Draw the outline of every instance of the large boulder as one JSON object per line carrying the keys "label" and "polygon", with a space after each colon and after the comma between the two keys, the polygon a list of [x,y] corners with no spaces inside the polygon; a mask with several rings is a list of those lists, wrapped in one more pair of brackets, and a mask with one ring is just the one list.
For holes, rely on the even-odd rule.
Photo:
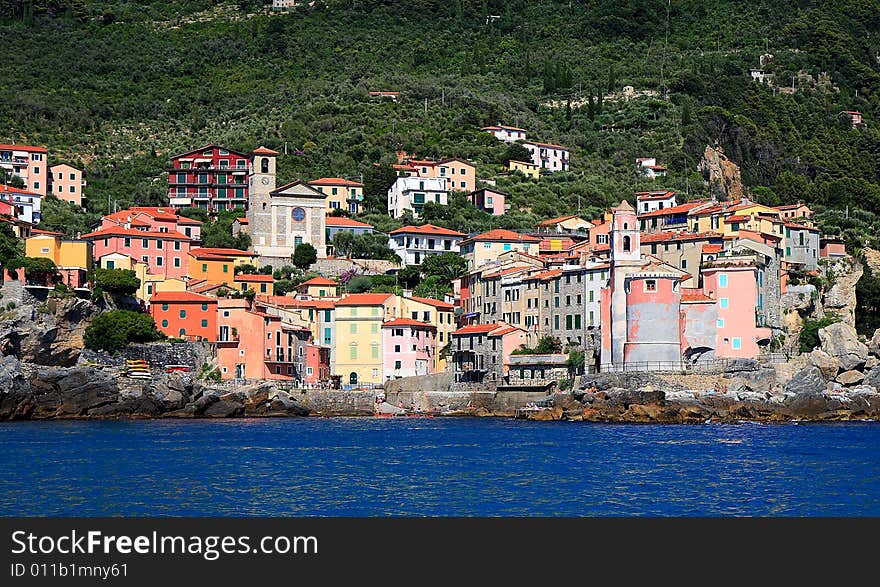
{"label": "large boulder", "polygon": [[862,382],[862,385],[870,386],[876,390],[880,390],[880,368],[875,368],[868,372]]}
{"label": "large boulder", "polygon": [[880,327],[874,333],[870,341],[868,346],[871,353],[876,357],[880,357]]}
{"label": "large boulder", "polygon": [[116,380],[100,370],[89,367],[60,368],[56,367],[36,367],[27,376],[34,395],[35,408],[31,416],[35,418],[59,418],[85,416],[92,410],[118,401],[120,397],[119,389]]}
{"label": "large boulder", "polygon": [[844,323],[835,323],[819,330],[818,334],[821,344],[821,350],[839,361],[841,369],[846,370],[858,369],[865,365],[868,355],[868,348],[858,340],[857,333],[853,327]]}
{"label": "large boulder", "polygon": [[848,387],[856,385],[860,383],[864,380],[864,374],[856,370],[851,370],[838,374],[836,381],[841,384]]}
{"label": "large boulder", "polygon": [[839,360],[820,349],[814,349],[809,356],[811,365],[819,369],[823,377],[827,381],[834,380],[838,373],[840,368],[840,364]]}
{"label": "large boulder", "polygon": [[818,368],[811,366],[800,371],[786,384],[785,389],[786,394],[803,395],[820,395],[826,388],[826,382]]}

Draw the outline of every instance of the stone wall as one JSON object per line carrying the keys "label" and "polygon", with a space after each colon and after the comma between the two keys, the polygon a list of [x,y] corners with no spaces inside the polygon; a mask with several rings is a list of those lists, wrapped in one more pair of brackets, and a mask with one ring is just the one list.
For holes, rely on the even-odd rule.
{"label": "stone wall", "polygon": [[189,367],[196,373],[200,372],[203,364],[212,364],[215,356],[215,346],[209,343],[195,342],[156,342],[158,343],[131,344],[120,352],[112,354],[102,351],[95,351],[84,349],[79,360],[80,364],[94,364],[110,366],[121,366],[125,364],[125,360],[135,360],[142,359],[147,361],[153,371],[163,371],[165,365],[185,365]]}
{"label": "stone wall", "polygon": [[407,391],[397,391],[386,394],[386,401],[408,411],[423,412],[459,412],[463,414],[478,412],[488,413],[501,416],[506,415],[513,416],[517,410],[532,402],[545,399],[549,396],[544,392],[504,392],[498,393],[491,391],[445,391],[441,392]]}
{"label": "stone wall", "polygon": [[351,270],[355,270],[359,273],[368,275],[385,274],[390,271],[400,269],[399,265],[390,261],[381,260],[359,259],[329,258],[325,259],[318,259],[315,263],[310,266],[309,270],[332,278],[337,277]]}
{"label": "stone wall", "polygon": [[375,414],[375,399],[376,395],[374,391],[351,390],[347,391],[331,390],[303,390],[299,392],[292,391],[291,396],[297,399],[298,403],[309,409],[314,416],[348,416],[371,415]]}
{"label": "stone wall", "polygon": [[451,369],[443,372],[428,375],[396,379],[387,381],[384,385],[386,393],[398,392],[402,392],[450,391],[452,384],[452,374]]}

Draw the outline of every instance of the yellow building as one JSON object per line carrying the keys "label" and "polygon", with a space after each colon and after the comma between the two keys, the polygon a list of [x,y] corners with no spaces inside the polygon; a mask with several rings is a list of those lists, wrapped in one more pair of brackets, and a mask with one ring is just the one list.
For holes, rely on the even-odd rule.
{"label": "yellow building", "polygon": [[335,363],[332,367],[332,374],[341,375],[342,385],[383,384],[383,369],[382,324],[397,317],[399,303],[396,295],[388,293],[360,293],[348,295],[336,302],[336,344]]}
{"label": "yellow building", "polygon": [[441,351],[450,341],[449,336],[456,328],[454,321],[454,305],[434,299],[411,296],[401,298],[401,317],[421,321],[430,324],[436,328],[436,336],[435,347],[437,351],[434,356],[435,361],[434,372],[444,371],[447,365],[446,359],[440,357]]}
{"label": "yellow building", "polygon": [[235,249],[217,248],[198,248],[189,251],[188,268],[188,277],[194,280],[204,280],[210,283],[233,283],[235,276],[234,267],[247,264],[255,264],[258,254]]}
{"label": "yellow building", "polygon": [[472,271],[479,268],[487,262],[497,260],[499,256],[508,251],[518,251],[535,256],[539,253],[540,238],[503,229],[494,229],[489,231],[461,241],[460,250],[462,255],[468,263],[468,270]]}
{"label": "yellow building", "polygon": [[363,184],[361,183],[341,178],[322,178],[310,182],[308,185],[326,195],[327,209],[329,211],[340,209],[355,215],[363,211]]}
{"label": "yellow building", "polygon": [[30,236],[25,241],[25,253],[26,257],[47,258],[54,262],[63,281],[67,286],[72,288],[85,287],[92,264],[91,245],[85,241],[76,241],[62,240],[63,233],[52,232],[33,229]]}
{"label": "yellow building", "polygon": [[518,171],[522,173],[527,177],[537,179],[540,177],[540,166],[532,163],[514,160],[510,160],[508,164],[509,171]]}
{"label": "yellow building", "polygon": [[177,278],[166,278],[162,275],[148,273],[148,264],[121,253],[112,253],[101,257],[98,261],[98,267],[106,269],[121,269],[132,270],[140,281],[140,285],[135,295],[138,299],[148,302],[153,293],[164,292],[186,291],[187,287],[184,280]]}
{"label": "yellow building", "polygon": [[746,200],[740,200],[733,202],[723,202],[712,206],[699,209],[690,213],[688,217],[688,229],[692,232],[700,233],[705,232],[722,232],[731,234],[724,229],[725,219],[732,216],[742,217],[744,216],[756,218],[760,215],[779,217],[779,210]]}
{"label": "yellow building", "polygon": [[305,281],[296,288],[298,295],[303,296],[309,299],[318,298],[334,298],[338,297],[338,283],[330,279],[320,276],[316,276]]}

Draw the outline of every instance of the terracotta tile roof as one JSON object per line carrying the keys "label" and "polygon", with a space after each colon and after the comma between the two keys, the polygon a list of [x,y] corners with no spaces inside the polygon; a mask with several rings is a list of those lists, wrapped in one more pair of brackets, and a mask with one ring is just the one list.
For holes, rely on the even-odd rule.
{"label": "terracotta tile roof", "polygon": [[528,271],[534,268],[531,267],[515,267],[511,268],[508,268],[482,275],[482,279],[491,279],[499,277],[513,274]]}
{"label": "terracotta tile roof", "polygon": [[349,294],[336,302],[336,306],[374,306],[383,305],[386,300],[394,294],[388,293],[357,293],[355,294]]}
{"label": "terracotta tile roof", "polygon": [[752,219],[747,215],[733,215],[724,219],[724,223],[742,222],[746,222]]}
{"label": "terracotta tile roof", "polygon": [[115,236],[125,236],[139,238],[156,238],[166,240],[176,240],[191,241],[190,237],[176,231],[163,232],[153,231],[144,231],[131,228],[127,229],[120,226],[114,226],[101,229],[82,235],[80,239],[88,239]]}
{"label": "terracotta tile roof", "polygon": [[38,197],[42,197],[41,195],[27,190],[13,187],[6,184],[0,184],[0,192],[7,193],[28,195]]}
{"label": "terracotta tile roof", "polygon": [[151,303],[160,302],[168,302],[217,303],[217,299],[212,297],[197,294],[191,291],[166,291],[154,293],[150,300]]}
{"label": "terracotta tile roof", "polygon": [[292,296],[271,296],[258,294],[255,299],[259,302],[281,307],[296,308],[329,309],[334,309],[336,304],[335,300],[317,299],[304,300],[296,298]]}
{"label": "terracotta tile roof", "polygon": [[484,127],[480,130],[493,130],[497,129],[510,130],[520,131],[525,132],[525,129],[510,126],[500,125],[496,125]]}
{"label": "terracotta tile roof", "polygon": [[720,253],[723,249],[723,245],[715,244],[707,244],[703,246],[702,251],[703,254],[713,254]]}
{"label": "terracotta tile roof", "polygon": [[464,237],[467,236],[462,233],[445,228],[429,224],[427,224],[420,226],[405,226],[390,232],[389,235],[400,234],[417,234],[443,236]]}
{"label": "terracotta tile roof", "polygon": [[382,328],[401,327],[407,327],[431,329],[436,329],[436,327],[428,323],[406,318],[399,318],[383,323]]}
{"label": "terracotta tile roof", "polygon": [[532,141],[526,141],[522,144],[527,145],[534,145],[540,147],[551,148],[555,149],[568,150],[568,148],[564,146],[554,144],[544,143]]}
{"label": "terracotta tile roof", "polygon": [[792,204],[776,206],[775,205],[774,209],[779,210],[787,210],[796,209],[801,207],[805,207],[809,208],[810,207],[803,203],[798,203],[796,204]]}
{"label": "terracotta tile roof", "polygon": [[327,216],[325,221],[326,227],[332,227],[336,226],[345,227],[354,227],[375,229],[370,224],[354,220],[350,218],[342,216],[337,217]]}
{"label": "terracotta tile roof", "polygon": [[202,255],[208,256],[225,257],[242,257],[244,256],[253,258],[259,256],[255,253],[236,249],[224,248],[211,248],[202,247],[190,250],[190,255],[198,258]]}
{"label": "terracotta tile roof", "polygon": [[0,144],[0,150],[15,150],[31,152],[44,153],[48,153],[47,148],[39,146],[22,145],[8,144]]}
{"label": "terracotta tile roof", "polygon": [[437,308],[450,310],[454,309],[454,305],[446,302],[434,299],[414,296],[408,298],[414,301],[433,306]]}
{"label": "terracotta tile roof", "polygon": [[681,302],[713,302],[714,300],[706,295],[699,288],[681,288]]}
{"label": "terracotta tile roof", "polygon": [[322,185],[335,186],[358,187],[363,187],[363,184],[358,182],[353,181],[342,178],[328,177],[322,178],[307,182],[310,185]]}
{"label": "terracotta tile roof", "polygon": [[41,236],[39,235],[48,236],[62,236],[65,234],[62,232],[56,232],[38,229],[35,228],[31,230],[31,236]]}
{"label": "terracotta tile roof", "polygon": [[232,222],[237,222],[240,224],[249,224],[249,220],[245,217],[241,217],[243,218],[237,218]]}
{"label": "terracotta tile roof", "polygon": [[[638,201],[648,201],[657,200],[668,199],[675,196],[676,192],[671,190],[664,191],[640,192],[636,193]],[[657,166],[650,166],[650,168],[659,167]]]}
{"label": "terracotta tile roof", "polygon": [[494,229],[466,239],[467,242],[475,241],[476,242],[493,241],[510,242],[539,243],[540,239],[538,238],[504,229]]}
{"label": "terracotta tile roof", "polygon": [[491,324],[473,324],[462,327],[452,332],[453,335],[470,334],[482,333],[486,334],[498,328],[500,325],[496,323]]}
{"label": "terracotta tile roof", "polygon": [[207,292],[218,290],[224,287],[230,289],[227,283],[211,283],[205,282],[197,285],[188,285],[188,291],[190,291],[199,294],[203,294]]}
{"label": "terracotta tile roof", "polygon": [[687,213],[700,206],[705,205],[711,202],[711,200],[706,199],[704,200],[696,200],[684,203],[676,206],[638,215],[638,219],[654,217],[659,217],[678,214]]}
{"label": "terracotta tile roof", "polygon": [[489,336],[495,337],[496,336],[501,336],[519,330],[523,330],[513,326],[508,325],[504,325],[500,328],[489,333]]}
{"label": "terracotta tile roof", "polygon": [[340,285],[337,282],[322,276],[317,276],[311,278],[304,282],[297,287],[312,286],[336,286]]}
{"label": "terracotta tile roof", "polygon": [[578,215],[574,214],[575,215],[569,215],[550,219],[539,222],[536,226],[551,226],[562,222],[566,220],[573,219],[580,219]]}
{"label": "terracotta tile roof", "polygon": [[254,274],[239,274],[234,277],[234,281],[239,282],[274,282],[274,279],[272,275]]}
{"label": "terracotta tile roof", "polygon": [[252,151],[252,154],[263,155],[278,155],[279,152],[269,149],[262,146]]}
{"label": "terracotta tile roof", "polygon": [[545,281],[553,279],[562,275],[563,272],[562,269],[554,269],[552,270],[546,271],[534,274],[529,276],[526,280],[538,280]]}
{"label": "terracotta tile roof", "polygon": [[813,232],[821,232],[818,228],[795,223],[787,222],[785,224],[786,228],[790,228],[800,230],[807,230]]}

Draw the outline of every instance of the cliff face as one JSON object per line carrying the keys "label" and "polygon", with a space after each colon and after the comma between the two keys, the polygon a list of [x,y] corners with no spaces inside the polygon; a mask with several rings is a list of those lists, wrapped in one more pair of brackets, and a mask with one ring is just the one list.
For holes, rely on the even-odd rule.
{"label": "cliff face", "polygon": [[711,187],[726,195],[727,198],[732,200],[742,198],[745,194],[739,166],[724,155],[723,150],[720,146],[714,148],[708,145],[705,149],[703,158],[698,165],[698,169],[707,179]]}
{"label": "cliff face", "polygon": [[90,301],[74,297],[58,298],[49,298],[44,301],[33,298],[17,283],[4,285],[2,303],[4,309],[0,315],[0,351],[4,355],[13,355],[23,362],[41,365],[66,366],[75,365],[83,348],[83,338],[85,331],[102,309]]}

